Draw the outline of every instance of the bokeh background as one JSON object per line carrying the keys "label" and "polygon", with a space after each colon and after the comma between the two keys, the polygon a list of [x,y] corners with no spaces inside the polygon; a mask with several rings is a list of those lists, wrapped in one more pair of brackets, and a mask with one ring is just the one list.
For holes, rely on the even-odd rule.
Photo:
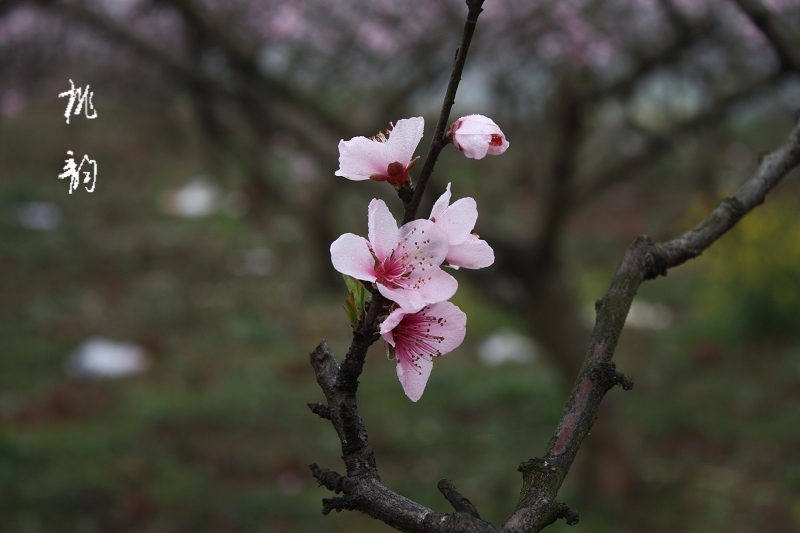
{"label": "bokeh background", "polygon": [[[390,529],[355,512],[322,516],[320,499],[330,495],[309,476],[309,462],[342,470],[336,433],[304,404],[322,400],[306,355],[325,337],[340,358],[349,344],[344,283],[330,265],[328,246],[342,232],[366,234],[366,204],[377,196],[401,213],[389,185],[336,178],[338,139],[375,134],[400,118],[423,115],[429,124],[417,154],[425,155],[467,9],[459,0],[379,1],[197,0],[11,1],[0,1],[0,532],[382,532]],[[512,144],[506,155],[470,162],[452,148],[442,153],[422,214],[451,181],[454,197],[475,196],[479,207],[478,233],[495,247],[497,264],[481,272],[455,272],[461,286],[453,301],[469,314],[467,341],[439,361],[420,403],[407,401],[379,342],[369,354],[358,398],[385,485],[424,504],[447,512],[435,482],[447,476],[496,524],[510,515],[520,486],[517,464],[540,453],[550,438],[587,344],[595,300],[602,295],[626,246],[640,233],[665,240],[689,228],[752,173],[761,155],[777,146],[792,128],[800,102],[800,75],[782,65],[766,39],[732,0],[486,0],[451,119],[478,112],[496,119]],[[789,532],[800,527],[800,192],[796,171],[747,219],[700,258],[641,288],[614,359],[636,381],[633,392],[612,391],[559,497],[581,513],[580,531]],[[69,150],[98,161],[97,185],[93,194],[59,179]],[[764,0],[763,5],[796,43],[800,37],[800,1]],[[64,115],[69,80],[92,92],[97,119]]]}

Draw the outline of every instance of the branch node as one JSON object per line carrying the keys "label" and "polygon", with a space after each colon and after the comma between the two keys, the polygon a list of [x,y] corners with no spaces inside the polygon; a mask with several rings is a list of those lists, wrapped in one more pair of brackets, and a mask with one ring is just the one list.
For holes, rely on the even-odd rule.
{"label": "branch node", "polygon": [[312,463],[309,467],[314,478],[317,479],[319,485],[324,486],[337,494],[345,490],[346,478],[338,473],[329,469],[322,467],[315,463]]}
{"label": "branch node", "polygon": [[332,389],[337,379],[339,372],[339,366],[325,340],[323,340],[310,354],[310,363],[314,369],[317,381],[320,386],[327,395]]}
{"label": "branch node", "polygon": [[541,458],[533,458],[526,461],[521,462],[518,467],[518,471],[524,474],[541,468],[543,461]]}
{"label": "branch node", "polygon": [[331,420],[331,415],[330,410],[328,407],[316,402],[310,402],[306,404],[312,412],[320,417],[324,419]]}
{"label": "branch node", "polygon": [[556,513],[556,518],[563,518],[567,524],[567,525],[571,526],[577,524],[579,521],[579,514],[573,510],[563,503],[553,502],[559,507]]}
{"label": "branch node", "polygon": [[482,6],[485,0],[465,0],[468,7],[469,12],[468,16],[468,20],[476,20],[478,16],[482,11]]}
{"label": "branch node", "polygon": [[463,512],[480,519],[480,516],[477,509],[471,501],[459,493],[452,481],[446,479],[442,479],[437,483],[437,488],[453,507],[456,512]]}
{"label": "branch node", "polygon": [[323,515],[327,515],[332,511],[340,512],[343,510],[356,510],[359,504],[363,498],[360,496],[343,496],[345,497],[323,498],[323,507],[322,511]]}
{"label": "branch node", "polygon": [[746,214],[747,210],[743,204],[738,198],[734,197],[726,197],[721,203],[729,210],[731,214],[738,219]]}
{"label": "branch node", "polygon": [[633,379],[624,375],[616,370],[616,366],[614,362],[603,362],[598,364],[589,371],[589,376],[592,381],[603,386],[608,390],[618,385],[627,391],[632,390],[633,386]]}
{"label": "branch node", "polygon": [[642,248],[643,258],[643,279],[648,280],[655,279],[660,276],[667,276],[668,264],[664,255],[659,248],[647,235],[637,236],[630,249],[637,249]]}

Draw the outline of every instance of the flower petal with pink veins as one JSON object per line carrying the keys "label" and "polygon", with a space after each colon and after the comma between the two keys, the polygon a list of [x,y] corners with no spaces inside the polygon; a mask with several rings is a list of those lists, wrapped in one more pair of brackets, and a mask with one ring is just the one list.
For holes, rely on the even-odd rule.
{"label": "flower petal with pink veins", "polygon": [[458,284],[454,277],[443,271],[440,267],[436,266],[421,273],[412,273],[407,282],[407,286],[393,287],[378,283],[378,290],[382,295],[398,304],[402,309],[408,312],[414,312],[431,303],[442,302],[452,297],[456,292]]}
{"label": "flower petal with pink veins", "polygon": [[431,358],[423,356],[417,359],[413,362],[407,358],[398,358],[396,369],[397,375],[405,393],[413,402],[417,402],[421,397],[424,391],[433,367],[433,362]]}
{"label": "flower petal with pink veins", "polygon": [[441,231],[446,234],[448,242],[448,250],[445,261],[447,265],[457,269],[461,267],[474,269],[491,265],[494,261],[494,254],[490,246],[472,233],[478,216],[477,205],[474,199],[469,197],[460,199],[450,205],[450,186],[449,182],[446,191],[436,202],[433,207],[430,218]]}
{"label": "flower petal with pink veins", "polygon": [[385,176],[388,164],[385,159],[384,144],[364,137],[356,137],[348,141],[340,140],[339,145],[339,161],[340,169],[336,171],[334,175],[357,181],[370,179],[370,176],[378,174]]}
{"label": "flower petal with pink veins", "polygon": [[402,321],[403,317],[409,313],[401,308],[395,308],[384,320],[380,325],[380,333],[390,345],[395,346],[395,343],[392,336],[392,330]]}
{"label": "flower petal with pink veins", "polygon": [[447,235],[435,224],[429,220],[417,219],[404,225],[400,228],[396,253],[400,254],[414,265],[415,269],[440,265],[444,259],[448,249],[448,242]]}
{"label": "flower petal with pink veins", "polygon": [[440,217],[436,219],[436,224],[447,234],[448,242],[451,246],[463,243],[471,233],[475,226],[478,216],[477,205],[475,200],[470,197],[465,197],[457,201],[448,207]]}
{"label": "flower petal with pink veins", "polygon": [[384,280],[378,273],[378,290],[387,298],[395,302],[407,311],[416,311],[428,304],[440,302],[449,299],[457,289],[457,281],[439,267],[448,252],[447,236],[433,223],[427,220],[415,220],[401,227],[399,231],[399,243],[394,250],[391,260],[385,262],[379,267],[389,272],[394,268],[402,270],[403,276]]}
{"label": "flower petal with pink veins", "polygon": [[347,141],[339,140],[339,168],[334,174],[353,180],[368,180],[375,176],[378,181],[383,181],[380,177],[389,178],[388,167],[393,163],[400,163],[403,168],[403,176],[414,156],[414,152],[422,137],[424,126],[424,119],[420,117],[399,120],[393,128],[385,142],[361,136],[353,138]]}
{"label": "flower petal with pink veins", "polygon": [[397,308],[386,318],[381,326],[381,333],[386,341],[395,346],[397,359],[397,375],[406,394],[413,401],[417,402],[423,393],[433,365],[432,358],[452,351],[462,343],[466,333],[466,315],[456,306],[449,302],[442,302],[425,307],[416,313],[409,313]]}
{"label": "flower petal with pink veins", "polygon": [[335,268],[340,272],[362,280],[374,282],[381,294],[409,312],[417,311],[426,305],[447,300],[455,293],[458,285],[456,280],[439,268],[448,253],[447,236],[436,224],[428,220],[415,220],[398,228],[394,219],[383,201],[375,199],[369,205],[369,240],[350,234],[343,235],[331,245],[331,256]]}
{"label": "flower petal with pink veins", "polygon": [[394,162],[399,162],[406,168],[414,156],[415,151],[423,135],[424,125],[424,120],[421,116],[411,118],[398,120],[394,126],[385,145],[385,157],[388,164]]}
{"label": "flower petal with pink veins", "polygon": [[445,191],[437,200],[431,210],[430,219],[438,221],[442,214],[447,208],[449,204],[451,197],[451,190],[450,192],[451,183],[448,183]]}
{"label": "flower petal with pink veins", "polygon": [[367,281],[376,281],[375,260],[370,250],[368,241],[362,237],[349,233],[341,236],[333,242],[330,248],[332,262],[335,269],[339,272],[357,279]]}
{"label": "flower petal with pink veins", "polygon": [[447,263],[454,268],[462,267],[472,269],[484,268],[493,264],[495,259],[493,249],[489,246],[487,242],[474,235],[469,235],[463,243],[456,245],[450,246],[446,258]]}
{"label": "flower petal with pink veins", "polygon": [[400,239],[397,224],[386,204],[382,200],[374,199],[370,203],[368,209],[368,234],[370,242],[377,258],[382,261],[389,257],[394,249],[396,248]]}

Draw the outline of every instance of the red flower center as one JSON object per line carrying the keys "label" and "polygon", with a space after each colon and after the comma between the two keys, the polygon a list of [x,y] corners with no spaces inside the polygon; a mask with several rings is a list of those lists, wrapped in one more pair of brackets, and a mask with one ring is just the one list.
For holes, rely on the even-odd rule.
{"label": "red flower center", "polygon": [[421,355],[440,356],[442,352],[435,346],[444,340],[443,336],[431,334],[431,326],[435,324],[442,326],[448,322],[442,318],[426,315],[427,307],[423,311],[403,317],[402,321],[393,332],[396,343],[404,355],[409,356],[413,365],[418,366],[416,362]]}

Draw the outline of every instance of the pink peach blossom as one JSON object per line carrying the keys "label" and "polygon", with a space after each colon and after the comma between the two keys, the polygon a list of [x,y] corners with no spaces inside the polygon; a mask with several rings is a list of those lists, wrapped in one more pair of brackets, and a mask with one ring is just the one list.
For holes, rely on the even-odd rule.
{"label": "pink peach blossom", "polygon": [[456,269],[460,267],[475,269],[487,267],[494,263],[494,254],[492,248],[476,234],[472,234],[478,215],[476,203],[472,197],[466,197],[458,200],[450,205],[451,191],[449,182],[445,193],[437,200],[432,209],[430,219],[447,235],[448,249],[445,259],[446,264]]}
{"label": "pink peach blossom", "polygon": [[381,294],[408,312],[418,311],[426,305],[448,300],[457,290],[457,280],[439,268],[448,251],[447,236],[430,220],[416,220],[408,223],[399,228],[385,203],[374,198],[369,205],[368,216],[368,228],[369,240],[351,233],[344,234],[332,243],[330,250],[332,262],[336,270],[354,278],[375,283]]}
{"label": "pink peach blossom", "polygon": [[456,120],[450,127],[449,131],[454,147],[463,152],[467,158],[481,159],[487,155],[499,155],[505,152],[509,144],[500,128],[490,119],[482,115],[469,115]]}
{"label": "pink peach blossom", "polygon": [[348,141],[339,140],[339,169],[334,174],[353,180],[363,180],[388,181],[396,186],[408,180],[408,170],[413,167],[418,159],[414,159],[414,152],[422,137],[425,120],[421,117],[398,120],[387,137],[380,134],[375,138],[355,137]]}
{"label": "pink peach blossom", "polygon": [[443,355],[457,348],[464,340],[466,329],[466,315],[456,306],[449,302],[440,302],[425,307],[412,314],[398,307],[382,322],[380,332],[388,346],[394,347],[397,361],[397,374],[406,395],[415,403],[422,396],[433,366],[433,357]]}

